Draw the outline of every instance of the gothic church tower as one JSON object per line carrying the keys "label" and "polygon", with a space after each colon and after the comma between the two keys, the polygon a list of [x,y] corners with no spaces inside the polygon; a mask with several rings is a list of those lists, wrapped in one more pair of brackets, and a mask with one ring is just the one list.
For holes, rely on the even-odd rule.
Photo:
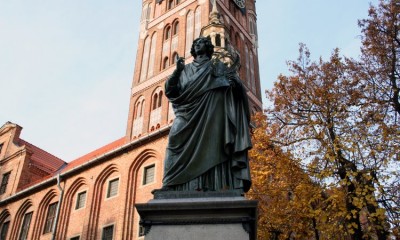
{"label": "gothic church tower", "polygon": [[172,108],[164,94],[164,83],[168,76],[174,71],[176,55],[184,57],[187,63],[192,61],[190,50],[193,40],[202,34],[211,36],[214,44],[218,48],[223,48],[230,45],[239,53],[241,61],[239,75],[247,89],[252,112],[260,111],[262,107],[258,61],[255,0],[143,0],[137,56],[131,91],[129,114],[126,135],[126,141],[131,141],[154,131],[166,128],[174,120],[174,114]]}

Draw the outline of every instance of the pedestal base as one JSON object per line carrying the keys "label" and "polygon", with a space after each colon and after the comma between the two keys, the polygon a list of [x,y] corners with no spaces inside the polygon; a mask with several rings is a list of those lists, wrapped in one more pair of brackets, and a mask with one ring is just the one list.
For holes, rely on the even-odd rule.
{"label": "pedestal base", "polygon": [[247,200],[243,197],[237,194],[230,192],[195,192],[191,193],[185,192],[167,192],[169,193],[154,194],[156,198],[144,204],[136,204],[136,207],[141,217],[141,223],[145,230],[145,240],[201,240],[218,240],[222,239],[239,240],[256,240],[257,201],[251,200]]}

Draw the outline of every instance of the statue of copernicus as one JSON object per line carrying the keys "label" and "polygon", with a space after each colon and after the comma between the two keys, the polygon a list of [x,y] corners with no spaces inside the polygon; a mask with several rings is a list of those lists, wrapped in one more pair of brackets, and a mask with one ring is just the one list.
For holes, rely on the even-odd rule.
{"label": "statue of copernicus", "polygon": [[169,141],[166,151],[164,167],[163,190],[186,191],[217,191],[239,189],[246,193],[249,189],[251,184],[247,152],[251,147],[250,127],[249,126],[250,118],[247,95],[241,81],[236,72],[229,72],[227,67],[223,62],[213,59],[214,47],[209,38],[201,37],[193,41],[191,53],[194,58],[193,62],[185,65],[183,58],[176,57],[176,69],[166,82],[165,87],[165,93],[172,105],[176,116],[169,134]]}

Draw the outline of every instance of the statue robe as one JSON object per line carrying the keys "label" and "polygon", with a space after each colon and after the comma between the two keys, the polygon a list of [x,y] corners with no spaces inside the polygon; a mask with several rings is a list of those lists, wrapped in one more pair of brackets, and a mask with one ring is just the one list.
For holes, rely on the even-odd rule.
{"label": "statue robe", "polygon": [[172,104],[176,116],[169,134],[169,142],[167,147],[164,170],[163,188],[175,190],[209,190],[240,189],[247,192],[251,185],[247,154],[247,150],[252,147],[249,131],[249,113],[247,95],[240,80],[236,77],[229,79],[226,75],[226,67],[222,62],[214,63],[208,59],[201,61],[194,60],[191,64],[186,64],[184,70],[179,74],[176,70],[167,81],[165,86],[166,94]]}

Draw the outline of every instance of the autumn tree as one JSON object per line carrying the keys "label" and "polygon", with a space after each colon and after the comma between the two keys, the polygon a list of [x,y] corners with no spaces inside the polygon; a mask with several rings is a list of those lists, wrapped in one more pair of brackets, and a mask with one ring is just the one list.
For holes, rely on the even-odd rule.
{"label": "autumn tree", "polygon": [[250,153],[251,162],[250,163],[252,175],[252,187],[247,195],[250,199],[259,199],[258,239],[320,239],[321,235],[332,239],[339,236],[336,230],[341,225],[341,221],[333,217],[332,210],[336,212],[336,209],[327,209],[323,203],[330,200],[339,206],[344,206],[341,196],[331,191],[330,198],[319,185],[312,181],[310,177],[304,172],[298,161],[292,158],[290,154],[285,152],[270,139],[275,134],[275,130],[271,126],[267,126],[264,115],[260,114],[254,117],[254,122],[258,127],[254,130],[253,139],[254,146]]}
{"label": "autumn tree", "polygon": [[[375,121],[379,116],[370,110],[377,107],[366,100],[364,82],[359,78],[354,78],[354,64],[348,59],[344,59],[339,55],[339,50],[335,49],[328,61],[311,61],[309,50],[301,44],[299,58],[295,61],[289,61],[288,65],[291,72],[290,76],[280,75],[272,90],[268,92],[269,99],[273,102],[273,106],[267,110],[271,125],[279,130],[273,141],[280,146],[290,152],[297,158],[302,159],[308,173],[326,189],[342,189],[345,206],[335,217],[343,219],[343,227],[342,231],[353,239],[361,239],[365,237],[375,237],[379,239],[386,239],[389,233],[385,209],[379,204],[378,197],[383,194],[382,190],[385,182],[391,173],[387,170],[396,154],[396,139],[384,133],[379,121]],[[324,201],[328,208],[335,208],[329,201]]]}
{"label": "autumn tree", "polygon": [[373,94],[371,97],[389,111],[395,111],[399,116],[400,112],[400,74],[399,70],[400,64],[400,1],[396,0],[381,0],[379,7],[371,6],[369,10],[369,18],[358,21],[362,31],[362,56],[360,65],[364,74],[363,79],[367,81],[368,86]]}
{"label": "autumn tree", "polygon": [[[381,140],[390,142],[397,141],[396,146],[389,150],[398,153],[387,161],[394,160],[397,164],[392,163],[390,169],[398,169],[400,158],[399,135],[400,137],[400,102],[399,98],[400,90],[400,7],[399,0],[382,0],[377,7],[371,6],[369,10],[369,18],[358,21],[362,32],[362,45],[361,50],[362,54],[360,60],[352,60],[352,65],[351,69],[353,78],[359,78],[362,82],[362,86],[364,90],[364,98],[365,106],[364,111],[368,112],[364,116],[374,117],[374,123],[379,124],[379,128],[384,138]],[[400,229],[399,216],[399,210],[400,206],[398,200],[400,195],[398,190],[400,179],[398,171],[393,171],[392,175],[385,185],[381,188],[380,202],[386,208],[388,218],[392,227]]]}

